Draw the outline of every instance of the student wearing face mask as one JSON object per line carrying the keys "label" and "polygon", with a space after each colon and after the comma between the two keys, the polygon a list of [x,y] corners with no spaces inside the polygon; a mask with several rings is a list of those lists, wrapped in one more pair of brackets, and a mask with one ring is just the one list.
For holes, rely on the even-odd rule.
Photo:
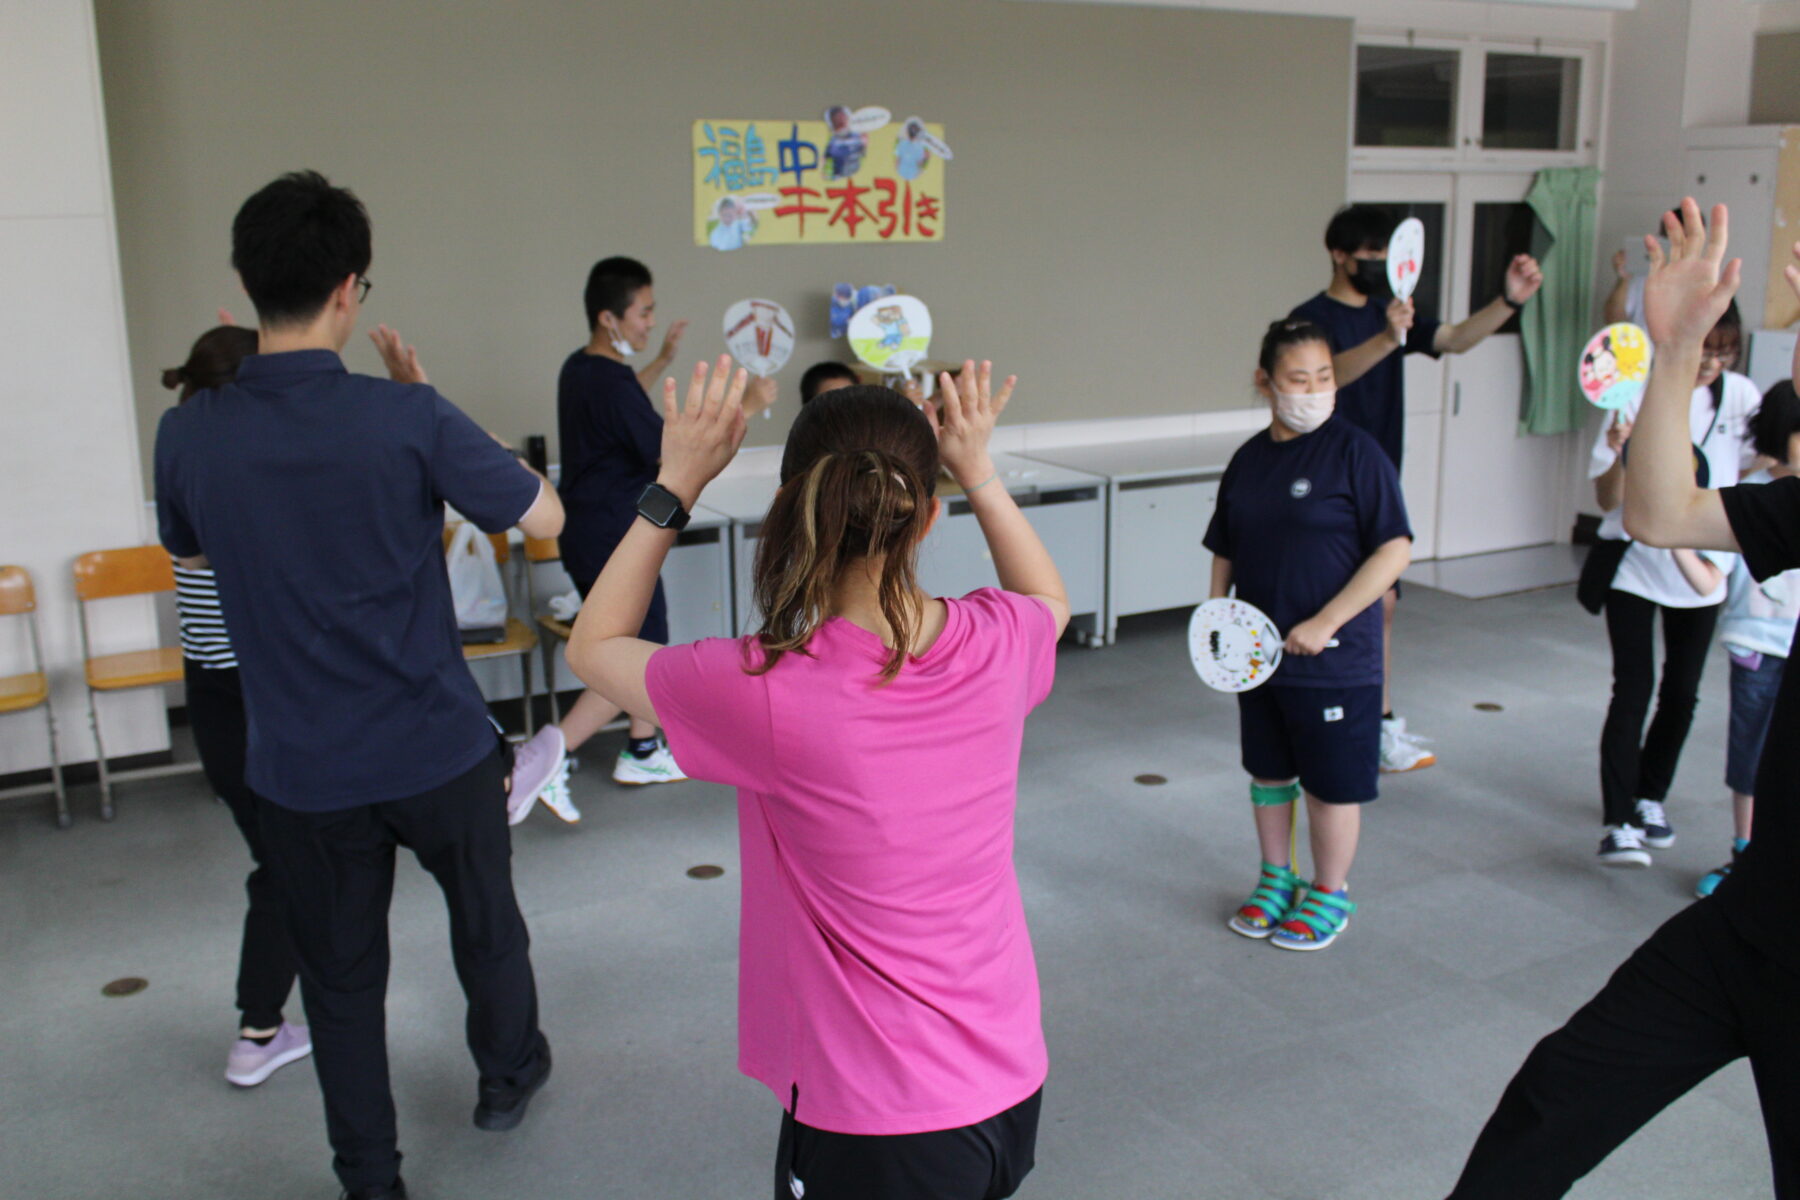
{"label": "student wearing face mask", "polygon": [[[1215,554],[1211,595],[1235,594],[1264,611],[1285,634],[1285,657],[1267,684],[1239,695],[1241,744],[1262,860],[1259,884],[1227,923],[1234,932],[1291,950],[1320,950],[1335,941],[1357,906],[1348,897],[1348,878],[1360,831],[1360,806],[1377,798],[1384,666],[1379,602],[1409,563],[1412,537],[1395,467],[1370,435],[1334,414],[1336,382],[1328,334],[1312,323],[1290,319],[1271,324],[1263,340],[1255,383],[1273,411],[1271,425],[1237,450],[1221,481],[1217,506],[1203,543]],[[1304,792],[1314,873],[1310,884],[1298,875],[1289,850],[1297,803]]]}
{"label": "student wearing face mask", "polygon": [[[664,421],[645,390],[658,384],[678,349],[687,321],[675,321],[663,338],[656,356],[639,368],[634,362],[646,349],[657,326],[652,275],[643,263],[627,257],[608,257],[593,265],[584,288],[584,308],[590,332],[589,341],[566,358],[558,379],[558,421],[561,467],[558,489],[567,515],[560,543],[562,561],[577,590],[585,598],[615,548],[636,519],[638,499],[657,476]],[[622,714],[620,706],[587,689],[558,725],[546,727],[519,749],[519,769],[532,779]],[[615,761],[611,777],[620,784],[639,785],[681,781],[685,777],[651,723],[632,717],[626,745]],[[644,639],[665,644],[669,639],[666,597],[659,580],[640,634]],[[547,789],[541,797],[563,821],[578,822],[581,815],[562,789]],[[773,380],[761,381],[746,398],[746,410],[757,411],[772,399]],[[529,802],[510,813],[515,822],[529,814]]]}
{"label": "student wearing face mask", "polygon": [[[1295,308],[1290,316],[1315,324],[1324,331],[1331,347],[1338,388],[1338,412],[1346,421],[1372,434],[1397,471],[1403,458],[1405,409],[1403,355],[1420,353],[1437,356],[1468,351],[1498,329],[1538,290],[1543,277],[1531,256],[1517,255],[1508,266],[1501,295],[1460,323],[1446,324],[1416,314],[1411,300],[1393,299],[1386,276],[1387,245],[1397,221],[1386,211],[1369,205],[1350,205],[1335,214],[1324,233],[1333,275],[1327,289]],[[1433,766],[1435,758],[1394,712],[1389,696],[1384,690],[1380,769],[1389,773]],[[1397,587],[1384,597],[1383,661],[1391,668],[1391,629],[1399,594]]]}

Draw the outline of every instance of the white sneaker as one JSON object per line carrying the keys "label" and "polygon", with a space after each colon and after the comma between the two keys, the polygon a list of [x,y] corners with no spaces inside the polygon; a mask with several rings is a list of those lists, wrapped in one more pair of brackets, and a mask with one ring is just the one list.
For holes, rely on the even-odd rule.
{"label": "white sneaker", "polygon": [[561,774],[566,758],[566,744],[561,730],[552,724],[540,730],[534,737],[518,746],[515,751],[511,790],[507,798],[508,823],[513,826],[523,821],[544,789]]}
{"label": "white sneaker", "polygon": [[647,757],[637,758],[627,749],[621,750],[612,773],[613,780],[618,783],[632,786],[683,781],[688,778],[680,769],[666,744],[659,741],[656,750]]}
{"label": "white sneaker", "polygon": [[1648,867],[1651,863],[1651,856],[1644,847],[1643,831],[1632,825],[1609,826],[1596,854],[1601,865],[1612,867]]}
{"label": "white sneaker", "polygon": [[1435,754],[1426,749],[1424,743],[1428,740],[1407,732],[1405,719],[1400,717],[1382,719],[1380,741],[1380,770],[1384,773],[1400,773],[1433,766],[1437,762]]}
{"label": "white sneaker", "polygon": [[540,793],[538,799],[565,823],[576,824],[581,821],[581,813],[573,801],[569,786],[570,760],[566,760],[556,776]]}

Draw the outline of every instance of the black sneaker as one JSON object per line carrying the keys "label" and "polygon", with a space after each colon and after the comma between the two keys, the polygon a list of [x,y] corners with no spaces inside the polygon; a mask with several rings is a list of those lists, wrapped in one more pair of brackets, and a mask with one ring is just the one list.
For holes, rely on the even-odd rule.
{"label": "black sneaker", "polygon": [[551,1071],[551,1057],[548,1042],[540,1037],[541,1050],[535,1070],[522,1085],[512,1086],[482,1082],[478,1089],[478,1102],[473,1115],[473,1123],[479,1129],[492,1132],[507,1132],[521,1124],[531,1097],[546,1083]]}
{"label": "black sneaker", "polygon": [[403,1180],[397,1176],[391,1184],[377,1185],[365,1188],[343,1190],[340,1195],[340,1200],[405,1200],[407,1193]]}
{"label": "black sneaker", "polygon": [[1651,856],[1644,848],[1642,831],[1629,824],[1608,828],[1597,853],[1598,861],[1603,865],[1611,867],[1648,867],[1651,863]]}
{"label": "black sneaker", "polygon": [[1656,801],[1640,799],[1636,802],[1637,827],[1641,829],[1644,843],[1651,848],[1664,849],[1672,847],[1675,842],[1675,832],[1669,822],[1662,804]]}

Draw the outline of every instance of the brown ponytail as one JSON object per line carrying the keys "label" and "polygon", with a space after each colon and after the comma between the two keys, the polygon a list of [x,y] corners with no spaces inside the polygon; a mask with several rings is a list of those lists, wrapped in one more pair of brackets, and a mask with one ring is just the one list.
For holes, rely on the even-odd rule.
{"label": "brown ponytail", "polygon": [[860,560],[879,561],[878,597],[882,613],[891,631],[893,645],[880,677],[890,682],[901,669],[916,636],[921,615],[916,600],[916,551],[929,523],[939,464],[936,438],[925,416],[900,394],[883,387],[855,386],[825,392],[803,408],[790,431],[781,468],[782,485],[763,524],[754,569],[754,591],[764,624],[758,636],[764,660],[752,673],[768,671],[788,651],[804,652],[813,635],[830,616],[833,596],[843,571]]}
{"label": "brown ponytail", "polygon": [[181,366],[167,369],[161,375],[163,387],[170,389],[180,388],[178,403],[184,402],[197,391],[218,387],[234,380],[242,358],[258,352],[258,331],[233,325],[223,325],[214,328],[201,335],[194,344],[187,361]]}

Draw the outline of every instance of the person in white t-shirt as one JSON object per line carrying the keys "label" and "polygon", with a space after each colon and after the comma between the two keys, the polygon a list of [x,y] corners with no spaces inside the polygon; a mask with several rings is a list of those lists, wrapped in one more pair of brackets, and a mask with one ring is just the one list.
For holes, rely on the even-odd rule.
{"label": "person in white t-shirt", "polygon": [[[1663,808],[1696,705],[1698,687],[1735,557],[1727,553],[1658,549],[1634,543],[1624,552],[1603,606],[1613,655],[1613,691],[1600,743],[1603,837],[1596,857],[1603,866],[1642,867],[1650,864],[1649,848],[1670,848],[1676,835]],[[1748,446],[1748,421],[1761,399],[1752,381],[1730,370],[1741,354],[1741,325],[1734,305],[1705,340],[1701,367],[1690,401],[1690,426],[1700,487],[1732,487],[1753,451]],[[1628,440],[1638,407],[1634,401],[1607,423],[1594,444],[1589,471],[1604,518],[1599,533],[1602,539],[1628,540],[1621,513]],[[1665,647],[1660,689],[1656,681],[1654,635],[1660,613]],[[1657,709],[1646,734],[1644,727],[1654,690]]]}

